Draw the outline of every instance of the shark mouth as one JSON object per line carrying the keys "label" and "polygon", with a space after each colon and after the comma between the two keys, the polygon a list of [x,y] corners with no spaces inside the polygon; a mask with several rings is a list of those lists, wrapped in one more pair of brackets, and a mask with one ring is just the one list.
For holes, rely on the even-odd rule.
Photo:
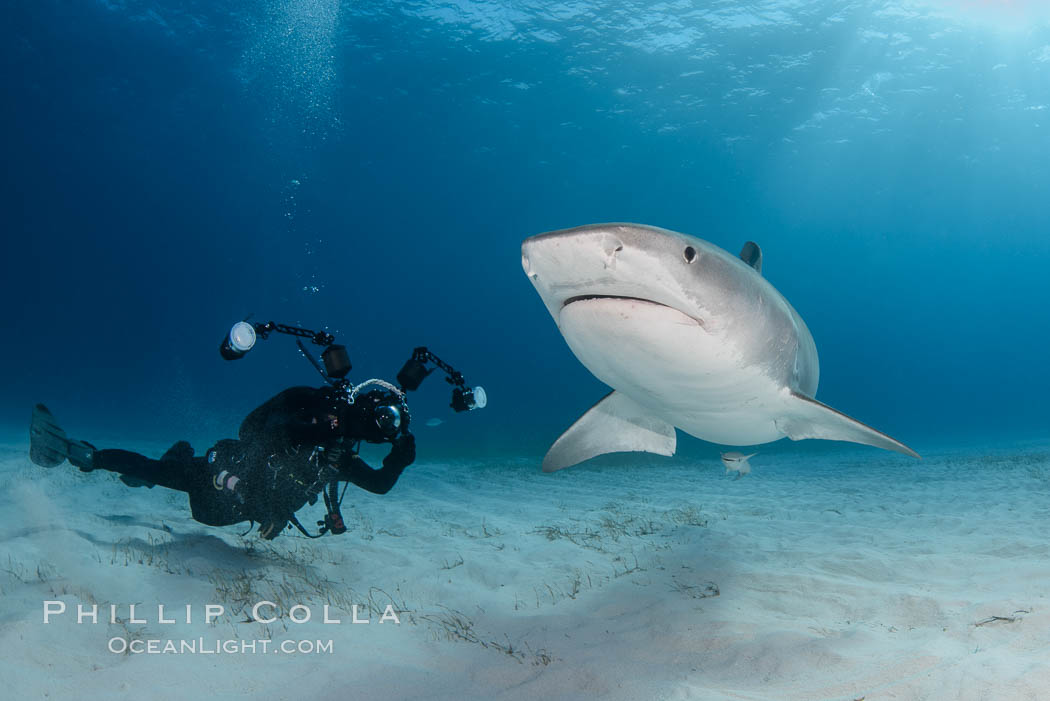
{"label": "shark mouth", "polygon": [[687,314],[676,308],[665,304],[648,299],[628,296],[608,295],[578,295],[566,299],[561,306],[563,310],[574,303],[595,300],[614,300],[634,302],[671,309],[696,322],[700,326],[704,328],[705,324],[703,320],[694,316]]}
{"label": "shark mouth", "polygon": [[567,299],[563,302],[562,309],[574,303],[584,301],[604,299],[632,301],[661,306],[668,306],[651,300],[637,297],[610,295],[579,295]]}

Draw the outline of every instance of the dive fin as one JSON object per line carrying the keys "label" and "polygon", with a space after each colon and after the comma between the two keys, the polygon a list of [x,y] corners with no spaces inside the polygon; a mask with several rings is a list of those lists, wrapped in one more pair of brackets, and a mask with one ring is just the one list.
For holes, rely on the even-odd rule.
{"label": "dive fin", "polygon": [[599,455],[616,452],[642,451],[667,456],[674,455],[676,448],[676,432],[672,425],[654,416],[646,409],[622,393],[614,391],[598,402],[557,439],[544,458],[542,468],[544,472],[553,472],[576,464]]}
{"label": "dive fin", "polygon": [[742,260],[760,274],[762,271],[762,253],[759,245],[751,241],[747,241],[744,245],[739,255]]}
{"label": "dive fin", "polygon": [[32,462],[41,467],[55,467],[64,462],[68,456],[69,440],[49,410],[43,404],[37,404],[33,409],[30,428],[30,458]]}
{"label": "dive fin", "polygon": [[45,405],[37,404],[33,409],[30,428],[30,460],[41,467],[56,467],[67,459],[83,471],[91,471],[94,451],[94,447],[85,442],[69,439]]}
{"label": "dive fin", "polygon": [[816,400],[791,391],[788,403],[789,410],[786,416],[776,421],[776,426],[792,440],[811,439],[839,440],[863,444],[901,453],[921,459],[920,455],[904,444]]}

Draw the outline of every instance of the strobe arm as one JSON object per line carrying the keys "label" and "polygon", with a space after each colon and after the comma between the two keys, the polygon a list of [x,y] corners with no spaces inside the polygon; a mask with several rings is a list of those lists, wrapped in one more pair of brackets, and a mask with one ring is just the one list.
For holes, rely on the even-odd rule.
{"label": "strobe arm", "polygon": [[[274,322],[249,322],[245,320],[235,323],[220,346],[220,353],[225,360],[235,360],[242,357],[253,348],[258,338],[266,339],[273,332],[297,337],[300,349],[328,381],[344,378],[352,367],[345,346],[335,344],[333,335],[323,331],[316,331]],[[301,339],[307,339],[317,345],[327,346],[322,355],[324,366],[323,372],[315,361],[306,352]]]}
{"label": "strobe arm", "polygon": [[431,363],[446,374],[446,381],[454,386],[450,406],[457,412],[486,407],[487,397],[482,387],[469,388],[462,373],[458,371],[424,347],[417,347],[397,375],[398,384],[406,391],[414,391],[435,368],[427,368],[425,363]]}
{"label": "strobe arm", "polygon": [[431,362],[438,368],[446,373],[446,381],[451,384],[461,387],[465,387],[465,380],[462,374],[447,363],[428,350],[425,346],[414,349],[414,357],[418,357],[423,362]]}
{"label": "strobe arm", "polygon": [[251,324],[258,336],[266,339],[272,331],[283,334],[290,335],[311,340],[314,344],[326,346],[334,343],[334,336],[324,331],[314,331],[303,328],[281,324],[271,321],[266,322],[257,322]]}
{"label": "strobe arm", "polygon": [[417,347],[397,375],[398,384],[406,391],[415,391],[426,377],[436,368],[427,368],[426,363],[432,363],[446,373],[446,381],[458,387],[465,387],[464,376],[432,353],[425,347]]}

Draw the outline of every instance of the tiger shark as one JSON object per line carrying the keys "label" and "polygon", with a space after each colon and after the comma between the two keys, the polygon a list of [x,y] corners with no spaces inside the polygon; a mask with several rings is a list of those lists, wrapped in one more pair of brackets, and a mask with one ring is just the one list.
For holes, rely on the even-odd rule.
{"label": "tiger shark", "polygon": [[920,457],[906,445],[816,400],[819,366],[815,341],[800,315],[761,273],[762,255],[758,244],[748,241],[739,257],[696,237],[645,225],[616,223],[591,225],[539,234],[522,243],[522,265],[573,353],[594,376],[614,389],[557,438],[543,460],[543,470],[551,473],[605,453],[639,451],[669,456],[676,452],[677,428],[705,441],[736,446],[764,444],[784,438],[850,441]]}

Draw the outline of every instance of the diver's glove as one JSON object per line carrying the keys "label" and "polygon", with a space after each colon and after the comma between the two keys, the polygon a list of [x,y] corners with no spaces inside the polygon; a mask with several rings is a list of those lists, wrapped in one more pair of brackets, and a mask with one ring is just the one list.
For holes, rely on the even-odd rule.
{"label": "diver's glove", "polygon": [[272,540],[278,536],[284,529],[288,523],[287,519],[268,520],[260,523],[258,532],[261,537],[266,540]]}
{"label": "diver's glove", "polygon": [[266,540],[271,540],[277,537],[294,518],[296,512],[307,503],[308,497],[294,487],[296,486],[286,482],[279,485],[269,485],[263,491],[253,491],[246,505],[248,515],[259,523],[259,535]]}
{"label": "diver's glove", "polygon": [[383,464],[384,468],[403,469],[414,462],[416,455],[415,440],[414,435],[406,431],[393,440],[393,446],[390,453],[383,460]]}
{"label": "diver's glove", "polygon": [[243,508],[247,517],[259,524],[258,533],[263,539],[271,540],[277,537],[288,525],[290,513],[279,503],[271,497],[267,499],[261,499],[259,494],[252,493]]}

